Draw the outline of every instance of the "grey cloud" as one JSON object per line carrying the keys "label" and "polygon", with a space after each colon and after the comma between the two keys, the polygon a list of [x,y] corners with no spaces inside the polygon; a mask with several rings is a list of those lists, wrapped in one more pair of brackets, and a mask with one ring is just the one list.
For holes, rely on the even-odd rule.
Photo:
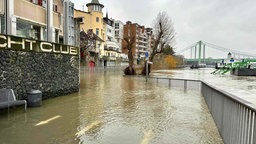
{"label": "grey cloud", "polygon": [[[124,23],[128,20],[147,26],[151,26],[153,20],[159,11],[166,11],[172,19],[177,33],[177,50],[184,48],[199,40],[203,40],[225,47],[248,52],[254,52],[256,55],[256,21],[255,17],[256,13],[256,0],[128,0],[98,0],[105,5],[105,10],[108,9],[109,15],[111,17],[122,20]],[[81,0],[72,0],[76,3],[81,3]],[[90,0],[82,1],[84,3],[90,2]]]}

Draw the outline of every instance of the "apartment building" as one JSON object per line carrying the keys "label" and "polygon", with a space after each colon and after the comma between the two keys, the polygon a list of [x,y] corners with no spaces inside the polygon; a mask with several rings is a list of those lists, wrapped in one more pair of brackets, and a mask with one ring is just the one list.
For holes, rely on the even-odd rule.
{"label": "apartment building", "polygon": [[70,45],[78,45],[75,39],[77,37],[75,31],[76,26],[75,25],[75,20],[73,14],[74,4],[68,0],[0,0],[0,12],[1,26],[0,24],[1,29],[0,33],[28,38],[38,40],[49,41],[51,42],[62,43]]}
{"label": "apartment building", "polygon": [[102,4],[100,4],[98,0],[92,0],[91,2],[86,4],[87,8],[87,12],[82,10],[77,10],[75,9],[74,13],[75,19],[76,17],[79,21],[80,25],[80,30],[83,31],[87,32],[88,30],[92,30],[101,40],[96,42],[96,47],[95,54],[96,54],[101,58],[104,54],[104,48],[105,34],[103,18],[103,14],[102,9],[103,11],[104,5]]}
{"label": "apartment building", "polygon": [[120,48],[120,52],[122,52],[122,48],[121,50],[122,46],[123,34],[124,27],[124,23],[122,21],[118,20],[114,20],[114,26],[115,34],[115,38]]}
{"label": "apartment building", "polygon": [[[145,28],[145,26],[142,26],[136,23],[133,23],[129,21],[128,20],[124,26],[124,38],[133,38],[134,36],[135,42],[132,46],[132,52],[134,56],[134,58],[140,60],[140,59],[144,59],[146,56],[145,57],[146,52],[149,52],[152,46],[152,29],[150,28]],[[126,41],[123,40],[122,43],[122,50],[124,53],[128,53],[128,51],[126,47],[127,45]]]}
{"label": "apartment building", "polygon": [[151,28],[146,28],[147,38],[147,40],[148,44],[147,42],[148,49],[149,54],[150,53],[152,49],[154,44],[154,40],[153,29]]}
{"label": "apartment building", "polygon": [[115,26],[114,19],[110,19],[108,18],[108,14],[107,12],[106,17],[103,18],[104,22],[105,31],[106,35],[105,37],[104,56],[106,56],[107,57],[109,61],[114,61],[118,59],[116,58],[120,58],[121,54],[121,48],[115,36]]}

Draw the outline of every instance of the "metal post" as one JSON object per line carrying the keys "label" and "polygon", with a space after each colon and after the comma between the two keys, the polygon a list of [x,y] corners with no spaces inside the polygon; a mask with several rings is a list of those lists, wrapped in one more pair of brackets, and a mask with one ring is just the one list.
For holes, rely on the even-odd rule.
{"label": "metal post", "polygon": [[204,43],[203,48],[203,60],[205,64],[205,55],[206,57],[205,52],[205,47],[206,45]]}
{"label": "metal post", "polygon": [[199,53],[198,57],[199,55],[198,64],[202,63],[201,62],[201,43],[203,42],[199,41]]}
{"label": "metal post", "polygon": [[191,47],[190,56],[191,60],[193,57],[192,55],[193,51],[193,47]]}
{"label": "metal post", "polygon": [[148,82],[148,61],[146,61],[146,82]]}
{"label": "metal post", "polygon": [[196,50],[196,45],[195,48],[195,58],[196,60],[196,55],[197,51]]}

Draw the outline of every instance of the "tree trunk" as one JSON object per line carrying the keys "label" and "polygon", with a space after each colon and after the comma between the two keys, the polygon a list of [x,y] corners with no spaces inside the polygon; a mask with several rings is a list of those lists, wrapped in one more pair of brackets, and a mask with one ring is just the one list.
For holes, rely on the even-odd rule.
{"label": "tree trunk", "polygon": [[128,52],[129,66],[124,69],[124,74],[127,75],[136,75],[136,72],[133,66],[133,59],[132,50],[129,50]]}
{"label": "tree trunk", "polygon": [[131,67],[133,67],[133,57],[131,49],[128,53],[129,65]]}

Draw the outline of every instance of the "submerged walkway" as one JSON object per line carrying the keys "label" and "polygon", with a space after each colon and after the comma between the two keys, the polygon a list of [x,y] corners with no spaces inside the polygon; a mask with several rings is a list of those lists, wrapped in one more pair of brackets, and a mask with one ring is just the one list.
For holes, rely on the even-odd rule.
{"label": "submerged walkway", "polygon": [[16,144],[16,142],[30,144],[60,143],[71,144],[75,143],[94,144],[194,144],[221,144],[223,143],[203,98],[199,90],[186,89],[175,87],[169,87],[164,85],[158,84],[154,81],[145,82],[143,78],[123,77],[121,72],[89,72],[81,74],[81,91],[78,93],[43,101],[43,106],[39,108],[29,108],[25,114],[22,109],[16,110],[12,110],[9,115],[5,114],[0,114],[0,143]]}

